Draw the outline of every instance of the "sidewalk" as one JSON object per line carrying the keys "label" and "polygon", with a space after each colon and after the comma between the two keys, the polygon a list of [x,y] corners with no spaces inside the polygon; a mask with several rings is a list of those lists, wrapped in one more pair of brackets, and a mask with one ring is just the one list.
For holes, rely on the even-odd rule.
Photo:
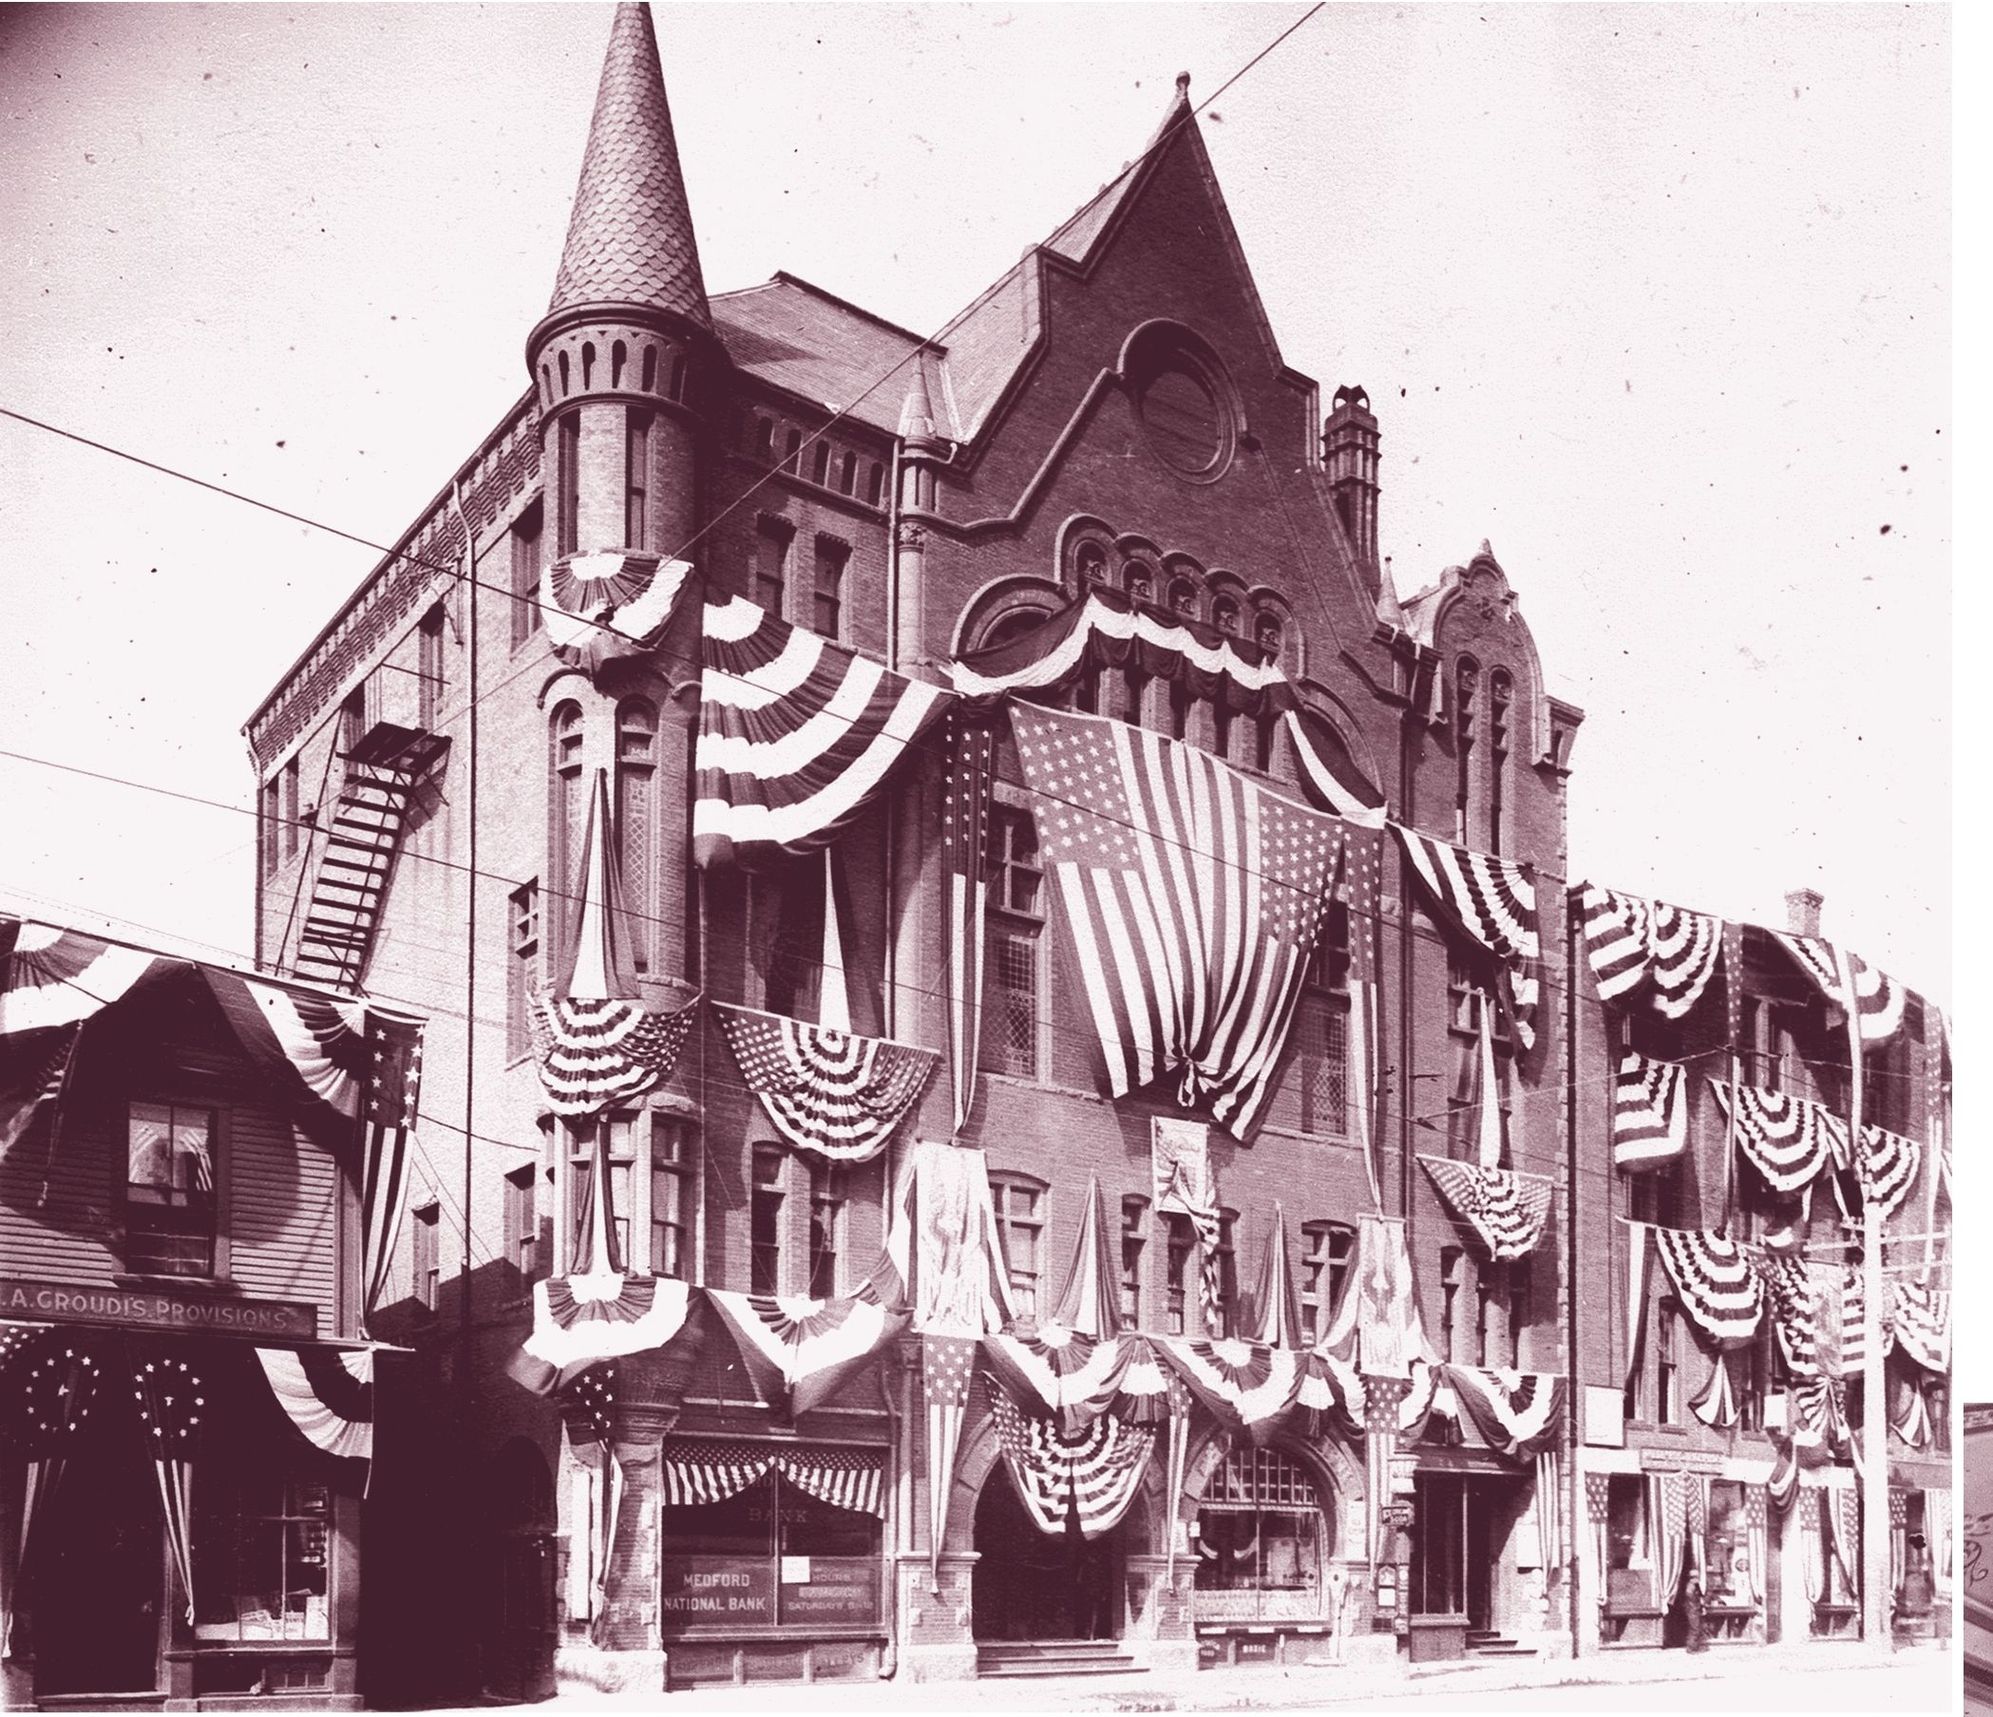
{"label": "sidewalk", "polygon": [[[1736,1676],[1821,1675],[1878,1667],[1890,1661],[1934,1667],[1950,1657],[1950,1647],[1933,1642],[1884,1653],[1858,1641],[1717,1647],[1703,1653],[1656,1649],[1612,1651],[1573,1660],[1477,1660],[1365,1669],[1342,1666],[1255,1666],[1118,1676],[913,1683],[873,1682],[772,1683],[673,1692],[663,1699],[673,1711],[735,1713],[778,1709],[787,1714],[862,1712],[872,1717],[942,1711],[1168,1712],[1363,1706],[1425,1694],[1470,1701],[1477,1694],[1533,1688],[1717,1682]],[[560,1702],[592,1709],[656,1709],[660,1698],[652,1693]],[[1698,1703],[1694,1694],[1684,1691],[1684,1710]],[[1796,1696],[1790,1708],[1804,1709],[1803,1696]]]}

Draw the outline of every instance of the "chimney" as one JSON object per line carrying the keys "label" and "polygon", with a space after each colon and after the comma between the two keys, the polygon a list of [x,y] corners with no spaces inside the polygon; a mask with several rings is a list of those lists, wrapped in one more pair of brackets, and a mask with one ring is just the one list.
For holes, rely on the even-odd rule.
{"label": "chimney", "polygon": [[1334,408],[1325,423],[1323,446],[1325,466],[1336,510],[1355,555],[1375,590],[1379,575],[1377,523],[1378,519],[1379,430],[1364,387],[1344,385],[1336,389]]}
{"label": "chimney", "polygon": [[1809,888],[1786,891],[1785,898],[1789,933],[1817,938],[1820,934],[1820,918],[1824,897],[1819,891]]}

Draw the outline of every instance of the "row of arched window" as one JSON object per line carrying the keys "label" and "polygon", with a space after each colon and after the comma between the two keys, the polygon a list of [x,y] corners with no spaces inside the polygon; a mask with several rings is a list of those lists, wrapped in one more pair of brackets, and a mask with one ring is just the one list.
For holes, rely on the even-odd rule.
{"label": "row of arched window", "polygon": [[633,387],[677,401],[683,398],[687,364],[683,353],[662,353],[656,343],[646,343],[634,355],[627,341],[612,340],[605,358],[592,340],[584,340],[574,354],[564,346],[538,364],[541,402],[548,409],[577,390],[585,394],[603,386],[618,390]]}
{"label": "row of arched window", "polygon": [[[651,970],[657,945],[659,863],[657,816],[658,708],[650,699],[632,696],[616,704],[614,770],[611,780],[611,829],[607,832],[621,884],[625,920],[617,927],[637,971]],[[584,713],[580,704],[569,698],[555,705],[550,718],[548,871],[552,904],[549,939],[556,952],[554,970],[564,961],[577,899],[585,882],[580,873],[588,816],[590,787]]]}
{"label": "row of arched window", "polygon": [[1068,557],[1069,584],[1079,593],[1097,585],[1120,589],[1135,600],[1164,607],[1188,619],[1205,621],[1227,636],[1249,637],[1292,672],[1293,664],[1287,659],[1294,640],[1287,616],[1265,598],[1254,601],[1240,589],[1213,586],[1212,581],[1181,564],[1162,564],[1138,552],[1122,554],[1118,566],[1108,544],[1088,535],[1075,542]]}
{"label": "row of arched window", "polygon": [[804,450],[805,432],[797,426],[779,423],[766,414],[753,416],[748,425],[748,450],[758,462],[800,477],[806,474],[809,482],[876,507],[882,505],[886,471],[882,460],[864,458],[856,449],[837,446],[826,436],[819,436]]}

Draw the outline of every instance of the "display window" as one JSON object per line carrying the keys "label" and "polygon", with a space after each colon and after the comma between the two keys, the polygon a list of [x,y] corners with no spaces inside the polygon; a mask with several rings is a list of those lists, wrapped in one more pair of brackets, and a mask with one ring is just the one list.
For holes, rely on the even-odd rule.
{"label": "display window", "polygon": [[662,1624],[667,1631],[720,1627],[875,1626],[881,1618],[882,1523],[875,1515],[812,1497],[779,1473],[771,1471],[724,1501],[663,1509],[660,1583]]}
{"label": "display window", "polygon": [[276,1476],[205,1470],[195,1490],[193,1561],[196,1594],[195,1637],[205,1641],[326,1641],[330,1639],[329,1584],[332,1496],[328,1485]]}
{"label": "display window", "polygon": [[1323,1607],[1322,1565],[1326,1548],[1324,1511],[1313,1481],[1296,1460],[1276,1450],[1247,1446],[1233,1448],[1213,1477],[1195,1524],[1196,1545],[1195,1606],[1200,1620],[1297,1619],[1319,1617]]}
{"label": "display window", "polygon": [[1742,1482],[1714,1480],[1710,1483],[1705,1544],[1706,1562],[1706,1601],[1722,1605],[1748,1608],[1756,1603],[1752,1562],[1752,1539]]}

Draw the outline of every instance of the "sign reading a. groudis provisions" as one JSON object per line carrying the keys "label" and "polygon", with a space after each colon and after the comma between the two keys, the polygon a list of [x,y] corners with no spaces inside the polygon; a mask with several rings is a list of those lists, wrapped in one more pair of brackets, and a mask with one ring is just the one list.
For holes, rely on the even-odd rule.
{"label": "sign reading a. groudis provisions", "polygon": [[106,1288],[27,1278],[0,1277],[0,1318],[136,1325],[199,1334],[238,1336],[254,1339],[313,1339],[317,1333],[317,1309],[313,1304],[249,1299],[156,1288]]}

